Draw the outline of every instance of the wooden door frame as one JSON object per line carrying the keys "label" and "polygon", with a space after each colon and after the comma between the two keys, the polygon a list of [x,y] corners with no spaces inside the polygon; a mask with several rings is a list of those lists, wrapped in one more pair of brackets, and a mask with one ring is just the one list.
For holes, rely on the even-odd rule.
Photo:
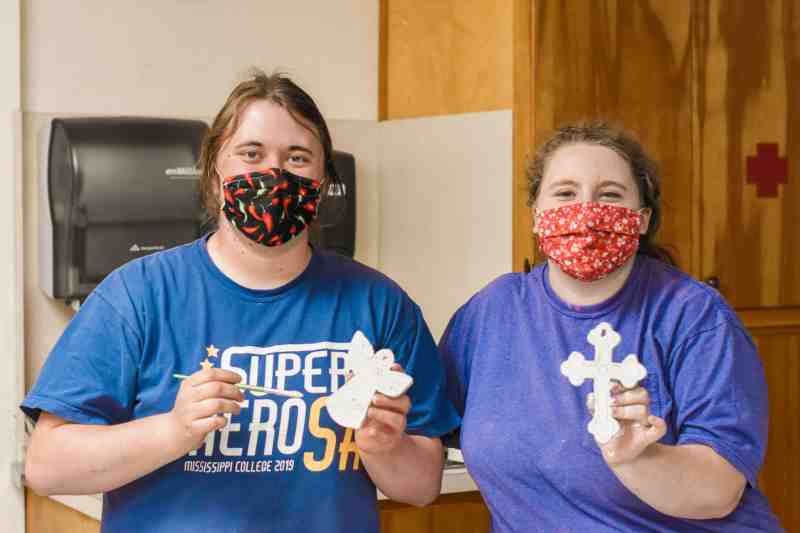
{"label": "wooden door frame", "polygon": [[534,11],[533,0],[514,0],[513,11],[513,38],[512,47],[514,55],[513,68],[513,107],[512,111],[513,133],[513,166],[512,225],[512,267],[514,271],[522,271],[526,258],[530,263],[534,263],[534,253],[531,210],[527,205],[528,190],[526,168],[533,147],[535,126],[535,117],[533,107],[535,85],[533,81],[534,65],[533,45],[534,41]]}

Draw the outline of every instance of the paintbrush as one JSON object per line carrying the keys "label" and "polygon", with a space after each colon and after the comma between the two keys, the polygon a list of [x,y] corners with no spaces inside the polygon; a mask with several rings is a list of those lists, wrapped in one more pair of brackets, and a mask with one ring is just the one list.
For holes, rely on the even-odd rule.
{"label": "paintbrush", "polygon": [[[241,390],[245,390],[287,397],[300,398],[304,396],[300,391],[293,391],[269,388],[245,384],[234,384]],[[181,380],[189,378],[191,376],[175,373],[173,377]]]}

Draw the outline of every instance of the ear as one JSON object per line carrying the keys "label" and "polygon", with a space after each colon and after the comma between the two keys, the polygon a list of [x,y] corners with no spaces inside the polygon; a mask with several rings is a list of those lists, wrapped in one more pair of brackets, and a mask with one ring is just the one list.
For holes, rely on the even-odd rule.
{"label": "ear", "polygon": [[220,206],[224,206],[225,202],[225,198],[223,189],[222,184],[222,180],[221,175],[215,161],[213,169],[214,174],[213,181],[215,185],[217,192],[217,196],[220,203]]}
{"label": "ear", "polygon": [[641,210],[642,218],[642,223],[640,229],[640,234],[644,235],[648,231],[652,214],[652,208],[644,208]]}

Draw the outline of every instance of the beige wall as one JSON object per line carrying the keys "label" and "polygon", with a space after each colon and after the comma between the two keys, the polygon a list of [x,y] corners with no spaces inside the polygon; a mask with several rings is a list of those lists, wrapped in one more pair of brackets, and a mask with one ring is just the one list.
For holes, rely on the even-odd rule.
{"label": "beige wall", "polygon": [[388,121],[381,123],[380,140],[381,209],[380,252],[380,269],[405,288],[422,309],[435,338],[439,338],[452,314],[475,292],[497,276],[511,270],[512,140],[511,110]]}
{"label": "beige wall", "polygon": [[103,2],[99,1],[23,0],[23,104],[25,111],[65,113],[96,113],[136,115],[158,114],[204,116],[216,111],[233,84],[252,64],[270,70],[277,68],[288,72],[316,98],[326,118],[375,119],[377,115],[378,23],[378,0],[266,0],[238,0],[234,3],[212,0],[151,0]]}

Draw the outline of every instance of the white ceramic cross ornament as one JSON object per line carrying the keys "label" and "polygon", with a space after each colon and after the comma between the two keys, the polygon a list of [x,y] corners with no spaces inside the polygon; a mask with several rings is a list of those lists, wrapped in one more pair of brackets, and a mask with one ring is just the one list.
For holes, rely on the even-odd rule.
{"label": "white ceramic cross ornament", "polygon": [[390,349],[384,349],[374,352],[372,345],[361,331],[357,331],[352,338],[349,351],[345,358],[345,369],[351,378],[327,399],[326,406],[331,418],[341,426],[356,429],[362,425],[376,390],[389,397],[397,397],[405,393],[413,383],[413,379],[405,373],[390,370],[394,362],[394,354]]}
{"label": "white ceramic cross ornament", "polygon": [[621,342],[621,337],[610,325],[604,321],[591,330],[587,337],[588,342],[595,347],[595,361],[587,361],[581,353],[573,351],[561,365],[561,372],[575,386],[580,386],[586,378],[594,379],[594,415],[588,426],[588,431],[602,444],[606,443],[619,431],[620,425],[611,413],[611,380],[618,380],[626,389],[634,386],[647,375],[645,367],[639,363],[636,354],[630,354],[620,363],[613,363],[613,349]]}

